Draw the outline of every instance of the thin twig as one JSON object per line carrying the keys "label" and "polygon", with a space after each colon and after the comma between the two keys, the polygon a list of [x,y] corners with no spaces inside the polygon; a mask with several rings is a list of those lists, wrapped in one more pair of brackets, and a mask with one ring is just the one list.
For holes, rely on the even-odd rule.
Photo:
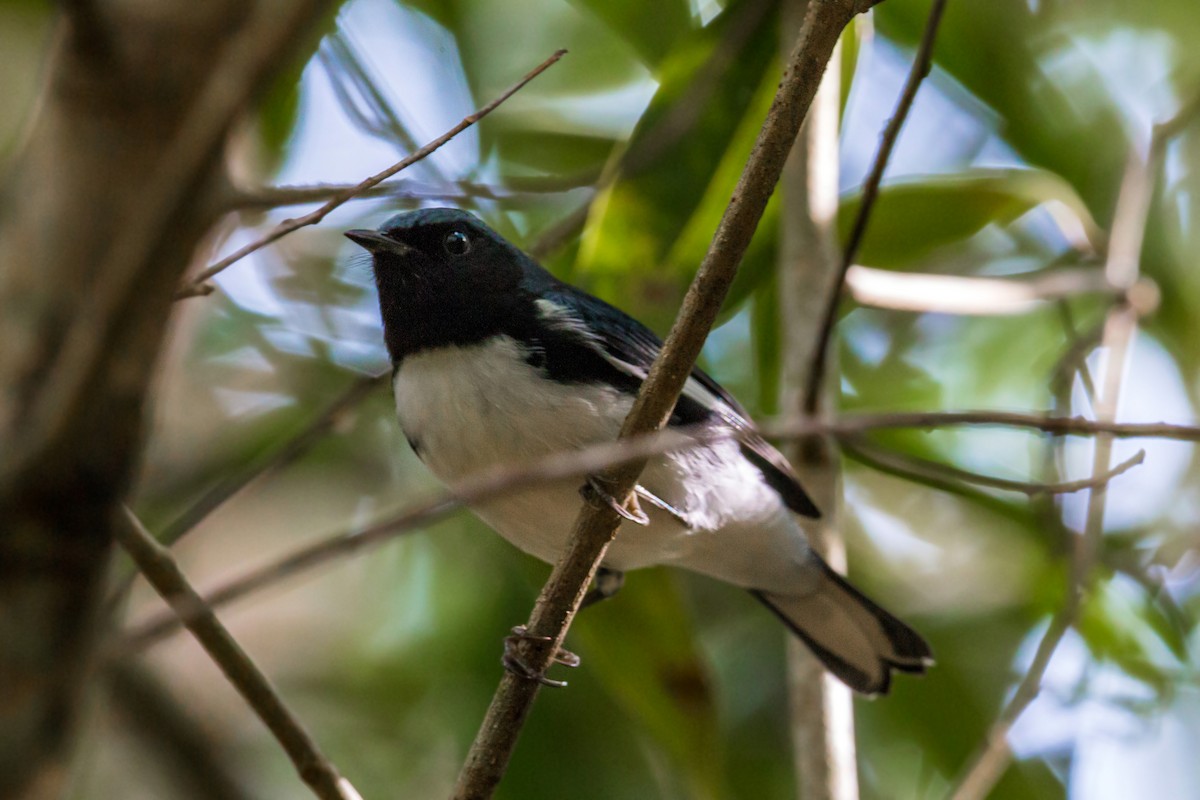
{"label": "thin twig", "polygon": [[114,535],[155,589],[185,622],[188,629],[278,741],[293,763],[302,780],[323,800],[362,800],[357,792],[324,755],[298,719],[283,702],[269,681],[237,643],[191,586],[168,550],[160,545],[129,510],[124,509],[124,519],[114,527]]}
{"label": "thin twig", "polygon": [[594,196],[593,195],[571,212],[548,227],[532,242],[528,248],[529,255],[536,259],[545,258],[558,250],[582,231],[589,217]]}
{"label": "thin twig", "polygon": [[950,796],[952,800],[974,800],[987,797],[991,789],[1002,776],[1011,758],[1007,737],[1017,719],[1040,693],[1041,683],[1054,652],[1071,626],[1076,612],[1074,602],[1068,601],[1052,619],[1038,646],[1034,659],[1014,694],[989,731],[987,744],[965,777]]}
{"label": "thin twig", "polygon": [[[621,429],[620,439],[658,430],[666,424],[708,334],[778,179],[841,31],[858,11],[867,9],[870,3],[813,2],[761,131],[700,268],[683,301],[682,308]],[[519,641],[517,657],[539,676],[549,668],[589,584],[622,520],[616,510],[602,503],[585,503],[577,518],[567,548],[539,596],[526,627],[530,636]],[[490,797],[504,774],[524,722],[539,691],[541,683],[505,671],[452,793],[456,800],[483,800]],[[620,504],[627,504],[646,461],[642,460],[606,470],[597,479]]]}
{"label": "thin twig", "polygon": [[1025,276],[991,277],[902,272],[853,265],[845,276],[845,287],[859,305],[923,313],[941,313],[962,315],[993,316],[1025,314],[1050,301],[1093,294],[1101,294],[1120,297],[1124,292],[1114,288],[1096,269],[1075,269],[1040,272]]}
{"label": "thin twig", "polygon": [[[386,372],[382,375],[361,377],[355,380],[299,431],[281,444],[260,455],[244,468],[224,477],[196,500],[158,534],[156,540],[170,548],[230,499],[252,482],[266,474],[280,469],[303,455],[325,436],[341,417],[368,397],[388,377]],[[136,577],[135,573],[116,582],[116,588],[109,593],[108,608],[113,611],[123,603]]]}
{"label": "thin twig", "polygon": [[[398,200],[438,200],[454,202],[466,202],[478,199],[501,201],[510,204],[531,202],[544,198],[546,194],[567,191],[563,188],[558,188],[510,190],[501,187],[467,181],[456,181],[445,184],[427,184],[404,179],[379,184],[356,194],[354,199],[385,197]],[[251,189],[232,189],[225,206],[229,210],[260,210],[327,201],[332,198],[354,190],[357,185],[341,184],[267,186]]]}
{"label": "thin twig", "polygon": [[817,408],[838,308],[846,275],[854,261],[864,236],[881,182],[896,141],[912,106],[920,86],[931,70],[933,52],[940,23],[947,0],[933,0],[927,22],[910,71],[893,114],[882,133],[880,145],[871,169],[863,184],[861,201],[848,238],[843,249],[841,270],[836,289],[827,300],[822,317],[822,322],[812,371],[809,375],[804,397],[804,411],[811,414]]}
{"label": "thin twig", "polygon": [[300,430],[284,442],[250,464],[246,469],[226,476],[201,496],[159,534],[158,541],[169,547],[176,543],[218,508],[257,478],[285,467],[306,453],[323,438],[346,415],[387,382],[388,372],[380,375],[363,376],[355,379]]}
{"label": "thin twig", "polygon": [[[380,90],[360,57],[361,48],[353,46],[344,27],[340,27],[326,37],[317,53],[317,57],[327,73],[337,101],[348,117],[365,132],[389,144],[411,152],[420,145],[402,122],[398,113]],[[345,84],[342,76],[348,76],[350,82],[368,106],[373,118],[361,110]]]}
{"label": "thin twig", "polygon": [[466,117],[446,132],[390,167],[337,194],[316,210],[297,218],[284,220],[265,235],[206,268],[176,294],[176,300],[208,294],[213,290],[206,282],[237,261],[303,227],[316,224],[331,212],[359,194],[376,186],[388,178],[429,156],[459,134],[492,112],[565,55],[566,50],[559,50],[492,101]]}
{"label": "thin twig", "polygon": [[1009,492],[1020,493],[1032,498],[1047,495],[1070,494],[1096,488],[1142,464],[1145,459],[1145,450],[1140,450],[1133,456],[1101,474],[1078,480],[1049,483],[1013,480],[991,476],[915,456],[901,453],[876,445],[861,437],[846,437],[841,440],[842,446],[850,452],[886,467],[890,471],[923,479],[939,481],[956,481]]}
{"label": "thin twig", "polygon": [[761,430],[765,435],[778,438],[825,433],[838,438],[878,430],[911,428],[927,430],[958,427],[985,427],[1020,428],[1039,431],[1056,436],[1093,436],[1108,434],[1116,438],[1157,438],[1196,442],[1200,440],[1200,426],[1161,422],[1153,423],[1125,423],[1107,422],[1079,417],[1047,417],[1035,412],[1026,413],[987,410],[979,411],[889,412],[881,413],[850,413],[833,420],[822,421],[809,418],[775,421],[762,425]]}
{"label": "thin twig", "polygon": [[[591,446],[576,451],[552,454],[527,465],[500,465],[462,480],[454,493],[442,492],[366,529],[345,531],[306,546],[216,588],[204,597],[214,609],[345,555],[371,547],[436,520],[465,505],[471,505],[536,484],[594,474],[612,466],[750,434],[727,429],[673,428],[659,432]],[[1018,427],[1059,435],[1093,436],[1106,431],[1119,438],[1161,438],[1200,442],[1200,427],[1157,423],[1121,423],[1105,425],[1081,418],[1050,418],[1034,414],[977,411],[885,414],[858,414],[831,421],[806,419],[770,422],[759,428],[764,435],[778,440],[827,435],[837,438],[856,437],[873,430],[961,426]],[[151,645],[179,628],[178,621],[168,614],[137,626],[125,636],[118,650],[136,649]]]}

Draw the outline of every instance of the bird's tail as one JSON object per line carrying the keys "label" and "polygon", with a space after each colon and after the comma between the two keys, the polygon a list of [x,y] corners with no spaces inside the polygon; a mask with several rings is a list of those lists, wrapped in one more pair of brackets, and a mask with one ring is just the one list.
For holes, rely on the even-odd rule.
{"label": "bird's tail", "polygon": [[805,643],[830,672],[856,691],[870,695],[884,694],[889,690],[891,670],[922,674],[933,662],[931,650],[921,636],[862,594],[821,560],[817,559],[824,574],[815,588],[801,595],[788,595],[756,591],[751,592],[779,616]]}

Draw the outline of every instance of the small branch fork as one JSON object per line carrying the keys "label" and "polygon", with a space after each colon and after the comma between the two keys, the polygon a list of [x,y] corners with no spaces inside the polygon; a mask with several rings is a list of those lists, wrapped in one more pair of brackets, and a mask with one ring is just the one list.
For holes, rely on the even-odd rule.
{"label": "small branch fork", "polygon": [[202,270],[194,279],[176,293],[176,300],[210,294],[213,290],[210,279],[241,259],[301,228],[319,223],[331,212],[355,197],[373,188],[394,175],[429,156],[462,132],[489,114],[563,57],[567,51],[559,50],[490,102],[462,120],[443,134],[393,165],[353,186],[343,189],[314,211],[296,218],[284,220],[265,235]]}
{"label": "small branch fork", "polygon": [[298,719],[283,702],[269,681],[237,643],[186,579],[168,550],[160,545],[129,510],[124,509],[124,519],[115,526],[115,536],[154,588],[180,617],[200,644],[275,737],[292,761],[301,778],[321,800],[361,800],[359,794],[324,755]]}

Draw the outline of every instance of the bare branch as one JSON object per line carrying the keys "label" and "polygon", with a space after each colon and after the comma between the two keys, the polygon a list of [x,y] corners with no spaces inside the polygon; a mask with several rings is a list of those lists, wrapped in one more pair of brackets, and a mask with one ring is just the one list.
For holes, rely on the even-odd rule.
{"label": "bare branch", "polygon": [[[540,189],[536,187],[519,191],[509,190],[502,187],[465,181],[457,181],[442,185],[422,183],[400,179],[379,184],[355,195],[354,199],[384,197],[400,200],[441,200],[455,202],[468,202],[478,199],[501,201],[508,203],[529,203],[551,193],[567,191],[562,187]],[[356,185],[340,184],[316,184],[293,186],[268,186],[251,189],[232,189],[227,205],[230,210],[258,210],[325,201],[354,190]]]}
{"label": "bare branch", "polygon": [[[301,456],[322,439],[341,417],[367,398],[388,376],[384,374],[362,377],[354,381],[296,434],[269,452],[255,459],[244,468],[226,476],[201,496],[159,533],[157,540],[166,547],[174,545],[211,514],[253,481],[266,474],[280,469]],[[109,593],[108,608],[113,611],[123,602],[133,584],[136,574],[131,574],[128,578],[117,582],[116,588]]]}
{"label": "bare branch", "polygon": [[[855,13],[870,6],[844,2],[813,2],[757,140],[696,277],[684,298],[683,306],[622,427],[620,439],[660,429],[666,423],[695,362],[778,179],[840,33]],[[599,502],[584,505],[574,525],[567,551],[555,566],[536,603],[526,628],[531,636],[518,644],[519,656],[537,675],[546,672],[622,519],[616,510]],[[461,800],[491,797],[505,771],[523,724],[540,687],[539,682],[505,672],[460,774],[453,797]],[[644,458],[624,466],[607,469],[598,479],[620,504],[627,504],[645,462]]]}
{"label": "bare branch", "polygon": [[1156,423],[1115,423],[1076,417],[1047,417],[1036,412],[1026,413],[988,410],[984,411],[956,411],[857,413],[846,414],[834,420],[823,421],[803,418],[765,424],[760,428],[764,434],[773,437],[789,437],[825,433],[837,437],[859,434],[875,430],[907,428],[930,430],[934,429],[967,426],[1020,428],[1039,431],[1055,436],[1094,436],[1105,434],[1118,438],[1157,438],[1196,442],[1200,440],[1200,426],[1160,422]]}
{"label": "bare branch", "polygon": [[528,253],[536,259],[544,258],[558,250],[583,230],[591,210],[592,200],[591,198],[581,204],[574,210],[544,230],[528,248]]}
{"label": "bare branch", "polygon": [[337,194],[316,210],[297,218],[285,220],[265,235],[206,268],[176,294],[176,300],[208,294],[212,291],[206,282],[234,263],[300,228],[319,223],[332,211],[363,192],[373,188],[388,178],[429,156],[459,134],[492,112],[565,55],[566,50],[559,50],[495,99],[466,117],[448,131],[390,167]]}
{"label": "bare branch", "polygon": [[169,547],[177,542],[214,511],[256,479],[290,464],[317,444],[343,417],[370,396],[373,391],[386,384],[388,374],[358,377],[297,433],[261,459],[257,459],[244,470],[227,476],[203,495],[160,533],[158,541]]}
{"label": "bare branch", "polygon": [[1031,498],[1044,495],[1069,494],[1096,488],[1142,464],[1145,459],[1145,450],[1140,450],[1133,456],[1101,474],[1084,479],[1053,483],[1044,483],[1012,480],[990,476],[950,465],[897,452],[873,444],[861,437],[854,436],[841,439],[842,446],[849,451],[899,474],[907,474],[918,478],[941,482],[954,481],[1023,494]]}
{"label": "bare branch", "polygon": [[[436,520],[460,508],[535,484],[594,474],[611,467],[666,453],[745,435],[727,429],[671,428],[660,432],[590,446],[576,451],[553,454],[526,465],[500,465],[460,481],[457,493],[442,492],[366,529],[345,531],[306,546],[216,588],[204,597],[214,609],[348,554],[361,551]],[[1106,425],[1082,418],[1049,417],[1033,414],[979,411],[875,414],[857,414],[830,421],[807,419],[777,421],[765,424],[759,430],[774,440],[828,435],[836,438],[857,437],[874,430],[913,428],[928,429],[956,426],[1018,427],[1039,430],[1055,436],[1094,436],[1104,431],[1120,438],[1161,438],[1200,442],[1200,427],[1155,423],[1119,423]],[[116,649],[122,651],[149,646],[178,629],[178,620],[169,615],[150,620],[129,632]]]}
{"label": "bare branch", "polygon": [[839,303],[842,294],[841,287],[861,245],[881,182],[893,149],[922,82],[931,70],[933,50],[947,0],[933,0],[927,22],[910,71],[894,112],[881,135],[880,145],[871,169],[863,184],[862,199],[847,241],[843,249],[841,270],[837,288],[827,300],[824,310],[813,368],[805,390],[804,409],[806,413],[813,413],[817,407]]}
{"label": "bare branch", "polygon": [[999,278],[902,272],[853,265],[845,275],[845,285],[856,302],[862,305],[922,313],[938,313],[985,316],[1017,315],[1027,313],[1048,302],[1091,294],[1107,294],[1119,297],[1124,293],[1114,288],[1101,273],[1093,269],[1060,270],[1027,276]]}
{"label": "bare branch", "polygon": [[1059,358],[1051,376],[1051,392],[1058,405],[1069,412],[1071,392],[1075,374],[1079,376],[1089,403],[1095,403],[1096,390],[1091,371],[1086,362],[1087,355],[1100,343],[1103,327],[1098,327],[1081,334],[1077,329],[1069,304],[1065,298],[1057,304],[1063,326],[1070,343],[1068,348]]}
{"label": "bare branch", "polygon": [[279,742],[295,766],[302,780],[323,800],[361,800],[357,792],[324,755],[298,719],[283,702],[269,681],[237,643],[188,582],[169,551],[160,545],[127,508],[124,523],[115,526],[114,535],[155,589],[180,616],[200,644]]}
{"label": "bare branch", "polygon": [[985,748],[976,757],[970,770],[950,795],[951,800],[975,800],[987,797],[990,791],[1004,774],[1012,755],[1006,738],[1016,721],[1041,691],[1041,683],[1054,652],[1071,626],[1076,610],[1069,601],[1053,618],[1037,649],[1034,659],[1013,696],[989,731]]}

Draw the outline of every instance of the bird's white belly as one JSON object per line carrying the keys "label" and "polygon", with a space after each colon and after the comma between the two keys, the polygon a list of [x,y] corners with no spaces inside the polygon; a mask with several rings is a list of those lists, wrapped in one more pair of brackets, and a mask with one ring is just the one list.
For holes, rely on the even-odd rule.
{"label": "bird's white belly", "polygon": [[499,337],[480,345],[447,347],[407,357],[393,378],[397,412],[403,430],[430,469],[449,485],[466,475],[492,465],[523,463],[548,454],[615,438],[632,401],[613,388],[590,385],[563,385],[548,380],[535,368],[525,362],[523,348],[512,338]]}
{"label": "bird's white belly", "polygon": [[[403,430],[431,471],[451,488],[465,476],[494,465],[527,463],[545,455],[614,439],[633,399],[613,388],[590,384],[557,385],[524,361],[524,350],[514,339],[499,337],[481,345],[445,347],[407,357],[393,378],[397,411]],[[607,555],[606,564],[621,571],[670,562],[742,585],[768,589],[777,582],[795,585],[796,565],[806,560],[807,542],[786,508],[732,441],[704,449],[652,460],[640,483],[683,514],[688,525],[669,513],[642,503],[652,522],[647,527],[624,523]],[[514,545],[551,563],[562,554],[581,503],[579,477],[512,492],[473,507],[476,513]]]}

